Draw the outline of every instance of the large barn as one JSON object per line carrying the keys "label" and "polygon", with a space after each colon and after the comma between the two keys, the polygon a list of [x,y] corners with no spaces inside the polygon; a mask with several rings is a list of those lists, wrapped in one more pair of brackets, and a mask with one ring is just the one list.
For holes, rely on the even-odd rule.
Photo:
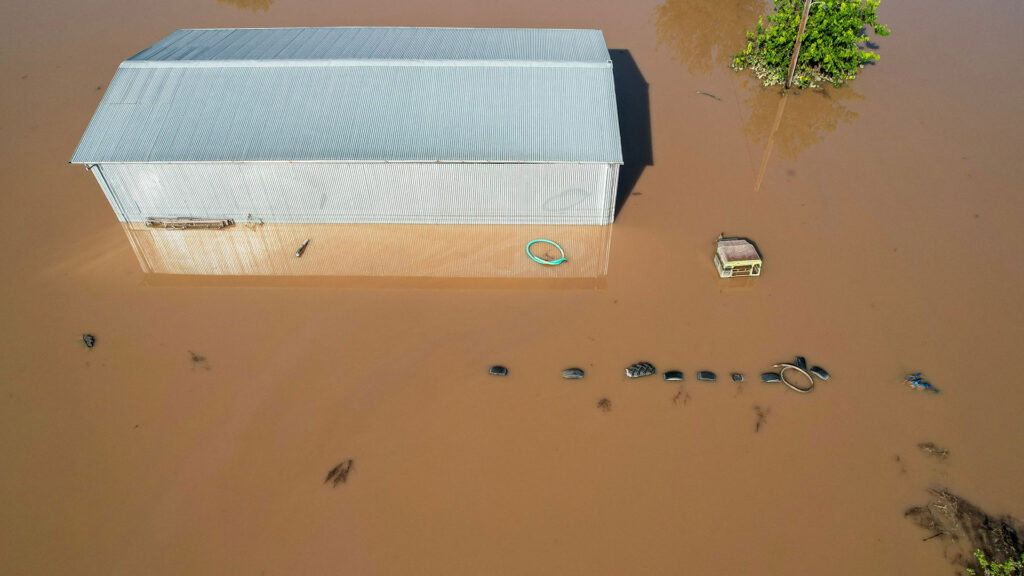
{"label": "large barn", "polygon": [[375,28],[180,29],[120,65],[70,162],[91,169],[121,222],[142,222],[149,218],[253,218],[268,222],[363,223],[609,224],[613,221],[618,173],[622,158],[611,59],[600,30]]}

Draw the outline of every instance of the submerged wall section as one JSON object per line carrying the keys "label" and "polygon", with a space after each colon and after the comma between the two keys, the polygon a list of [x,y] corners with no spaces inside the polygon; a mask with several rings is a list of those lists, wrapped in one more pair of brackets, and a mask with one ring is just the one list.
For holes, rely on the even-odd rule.
{"label": "submerged wall section", "polygon": [[602,163],[416,163],[225,162],[221,163],[104,163],[91,168],[122,222],[142,222],[148,217],[190,217],[246,219],[249,215],[268,223],[407,223],[430,224],[557,224],[600,225],[612,223],[619,164]]}
{"label": "submerged wall section", "polygon": [[[598,278],[607,276],[613,226],[402,225],[388,224],[240,224],[221,230],[174,230],[147,228],[143,223],[123,223],[124,228],[144,272],[153,274],[243,276],[304,276],[502,278]],[[525,253],[526,244],[537,238],[552,239],[564,248],[569,261],[557,266],[545,266],[532,261]],[[547,245],[539,245],[533,250],[539,257],[551,259],[558,257]],[[300,259],[294,254],[307,238],[309,242]]]}

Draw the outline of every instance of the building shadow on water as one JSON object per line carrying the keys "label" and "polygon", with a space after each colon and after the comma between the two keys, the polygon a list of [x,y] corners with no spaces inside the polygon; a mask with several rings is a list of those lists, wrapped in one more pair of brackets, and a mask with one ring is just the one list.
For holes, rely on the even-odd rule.
{"label": "building shadow on water", "polygon": [[649,91],[647,82],[629,51],[620,49],[609,50],[613,66],[613,71],[619,128],[622,148],[623,164],[620,169],[616,199],[615,215],[617,216],[628,199],[645,168],[653,165],[653,155]]}

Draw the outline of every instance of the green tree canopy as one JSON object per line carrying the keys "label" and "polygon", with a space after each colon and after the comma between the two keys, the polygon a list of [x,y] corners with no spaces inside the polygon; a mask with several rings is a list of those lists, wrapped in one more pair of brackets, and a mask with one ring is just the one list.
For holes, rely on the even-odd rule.
{"label": "green tree canopy", "polygon": [[[862,48],[871,38],[865,33],[869,26],[879,36],[889,35],[889,28],[878,24],[876,12],[881,0],[826,0],[812,5],[802,42],[794,82],[798,86],[816,86],[828,81],[837,86],[854,78],[862,65],[880,58],[877,54]],[[747,46],[733,61],[733,68],[739,70],[750,68],[766,86],[784,84],[795,43],[805,0],[774,0],[774,13],[766,17],[760,17],[755,30],[747,32]]]}

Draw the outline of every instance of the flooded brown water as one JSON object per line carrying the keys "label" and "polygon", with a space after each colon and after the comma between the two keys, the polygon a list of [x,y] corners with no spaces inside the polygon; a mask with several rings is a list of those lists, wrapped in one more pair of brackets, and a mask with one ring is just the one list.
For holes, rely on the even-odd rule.
{"label": "flooded brown water", "polygon": [[[149,227],[139,222],[121,224],[145,273],[167,275],[306,277],[313,276],[401,279],[407,278],[520,279],[560,280],[607,277],[613,226],[533,225],[449,225],[246,223],[213,231],[201,229],[173,230]],[[528,257],[523,248],[530,245],[530,253],[542,261],[553,262],[567,253],[573,257],[557,265],[541,265]],[[530,241],[558,238],[557,244]],[[523,286],[512,282],[510,289]]]}
{"label": "flooded brown water", "polygon": [[[8,574],[927,574],[953,573],[942,538],[930,540],[902,512],[927,500],[927,487],[944,485],[990,511],[1024,517],[1023,393],[1016,363],[1024,334],[1024,243],[1022,179],[1024,10],[1017,0],[884,2],[880,14],[894,34],[879,41],[882,59],[847,88],[782,96],[725,67],[762,5],[748,0],[677,0],[624,3],[321,2],[220,0],[128,2],[7,3],[0,19],[0,182],[4,194],[0,352],[1,475],[0,572]],[[602,28],[610,48],[627,51],[648,84],[653,156],[615,222],[605,274],[593,285],[431,278],[210,281],[195,277],[146,274],[97,184],[85,170],[66,164],[118,63],[178,27],[397,25]],[[721,282],[710,261],[719,232],[753,237],[765,253],[764,276],[752,281]],[[808,396],[758,382],[757,374],[799,352],[834,375]],[[653,378],[627,383],[622,368],[639,359],[687,372],[682,387]],[[913,370],[924,370],[941,395],[912,392],[898,382]],[[326,472],[350,457],[354,462],[346,483],[324,485]],[[916,450],[926,440],[951,450],[943,462]],[[562,381],[560,371],[575,365],[588,371],[583,381]],[[719,372],[717,385],[692,380],[701,368]],[[486,375],[496,362],[510,367],[505,380]],[[732,371],[747,373],[743,387],[722,380]],[[81,344],[82,332],[96,334],[95,349]],[[768,413],[759,432],[755,406]]]}

